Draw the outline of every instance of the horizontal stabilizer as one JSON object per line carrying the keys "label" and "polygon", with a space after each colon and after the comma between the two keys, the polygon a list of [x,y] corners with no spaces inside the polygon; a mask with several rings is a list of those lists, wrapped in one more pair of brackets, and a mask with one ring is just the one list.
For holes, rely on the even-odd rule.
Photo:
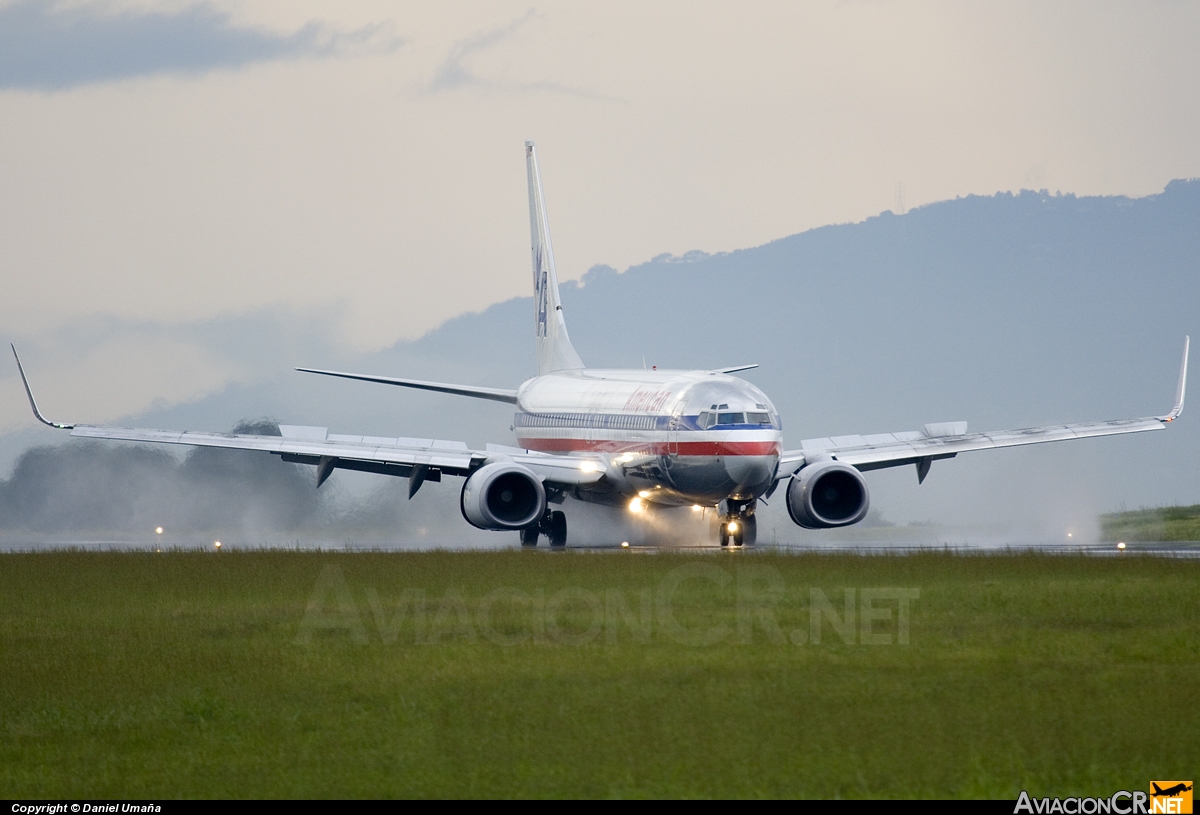
{"label": "horizontal stabilizer", "polygon": [[408,379],[350,373],[298,367],[297,371],[411,388],[451,394],[514,404],[517,402],[517,390],[458,385]]}

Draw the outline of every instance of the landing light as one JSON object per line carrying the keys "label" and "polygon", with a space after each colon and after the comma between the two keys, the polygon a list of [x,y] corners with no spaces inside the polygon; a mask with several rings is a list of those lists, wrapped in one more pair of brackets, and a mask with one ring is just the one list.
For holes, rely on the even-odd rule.
{"label": "landing light", "polygon": [[219,550],[221,546],[222,545],[220,541],[215,541],[214,544],[215,548]]}
{"label": "landing light", "polygon": [[589,473],[595,472],[599,470],[599,465],[596,461],[586,460],[579,463],[579,468],[582,472]]}
{"label": "landing light", "polygon": [[1069,538],[1073,537],[1073,533],[1069,532],[1067,534],[1068,539]]}
{"label": "landing light", "polygon": [[1123,542],[1119,542],[1117,545],[1117,549],[1121,551],[1124,551],[1127,545]]}
{"label": "landing light", "polygon": [[628,541],[624,541],[620,544],[622,548],[628,548],[630,545]]}
{"label": "landing light", "polygon": [[728,531],[735,534],[738,528],[738,523],[734,521],[730,521],[728,525]]}
{"label": "landing light", "polygon": [[693,505],[692,507],[692,511],[697,512],[703,511],[703,507],[699,505]]}
{"label": "landing light", "polygon": [[639,497],[631,500],[628,507],[631,512],[636,513],[642,512],[644,508],[644,501]]}
{"label": "landing light", "polygon": [[652,493],[646,490],[638,492],[639,497],[644,498],[649,498]]}
{"label": "landing light", "polygon": [[163,534],[163,529],[161,526],[157,527],[156,526],[155,532],[160,535]]}

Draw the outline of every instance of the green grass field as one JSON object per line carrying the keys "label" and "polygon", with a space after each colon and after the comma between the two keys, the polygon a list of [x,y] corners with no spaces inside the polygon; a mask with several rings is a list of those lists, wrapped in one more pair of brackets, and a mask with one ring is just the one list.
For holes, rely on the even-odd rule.
{"label": "green grass field", "polygon": [[[1015,797],[1022,788],[1035,795],[1110,795],[1118,789],[1146,789],[1150,778],[1193,778],[1200,763],[1200,562],[1129,557],[925,554],[906,556],[505,552],[487,553],[53,553],[0,555],[0,788],[6,797],[595,796]],[[901,644],[900,599],[870,599],[879,586],[907,591],[907,645]]]}
{"label": "green grass field", "polygon": [[1101,529],[1101,539],[1107,541],[1200,541],[1200,505],[1155,508],[1100,515]]}

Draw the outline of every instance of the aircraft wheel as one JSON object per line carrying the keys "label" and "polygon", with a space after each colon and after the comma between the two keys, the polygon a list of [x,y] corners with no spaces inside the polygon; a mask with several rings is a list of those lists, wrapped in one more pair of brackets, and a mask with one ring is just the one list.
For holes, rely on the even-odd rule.
{"label": "aircraft wheel", "polygon": [[757,523],[755,515],[749,515],[742,518],[740,523],[739,546],[743,543],[746,545],[755,545],[757,538]]}
{"label": "aircraft wheel", "polygon": [[721,522],[719,529],[719,534],[720,546],[725,547],[729,546],[729,532],[727,523]]}
{"label": "aircraft wheel", "polygon": [[531,527],[520,530],[520,539],[522,547],[536,547],[539,535],[539,531],[537,527]]}
{"label": "aircraft wheel", "polygon": [[551,547],[561,547],[565,546],[567,538],[567,523],[565,515],[562,511],[554,511],[551,514],[547,537],[548,536]]}

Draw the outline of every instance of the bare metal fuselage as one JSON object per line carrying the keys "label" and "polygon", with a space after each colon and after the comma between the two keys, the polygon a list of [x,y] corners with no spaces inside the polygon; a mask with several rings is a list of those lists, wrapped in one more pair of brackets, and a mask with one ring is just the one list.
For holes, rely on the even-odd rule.
{"label": "bare metal fuselage", "polygon": [[528,450],[564,454],[591,452],[607,456],[610,485],[603,491],[579,491],[578,498],[608,503],[636,493],[653,502],[668,505],[700,504],[712,507],[724,500],[751,501],[768,490],[774,479],[781,449],[782,434],[777,411],[762,391],[744,380],[725,374],[700,371],[582,369],[548,374],[528,380],[519,389],[514,429],[520,446]]}

